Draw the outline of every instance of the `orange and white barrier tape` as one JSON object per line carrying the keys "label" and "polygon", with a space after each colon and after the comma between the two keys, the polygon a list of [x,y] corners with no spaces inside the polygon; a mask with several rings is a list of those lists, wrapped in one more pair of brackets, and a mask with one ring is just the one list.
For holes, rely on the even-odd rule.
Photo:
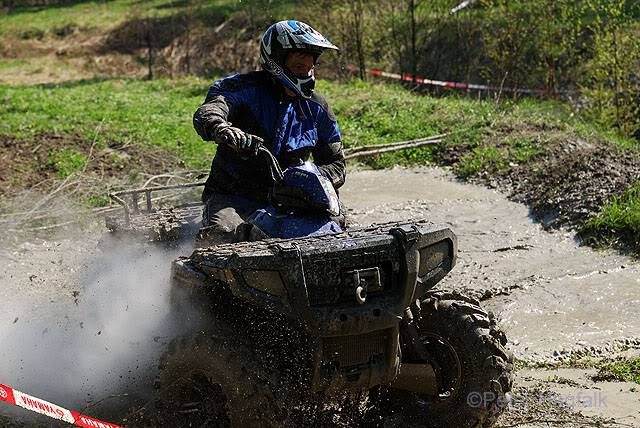
{"label": "orange and white barrier tape", "polygon": [[2,384],[0,384],[0,400],[58,420],[64,421],[79,427],[90,428],[123,428],[117,425],[101,421],[82,414],[78,412],[72,411],[38,398],[29,395]]}
{"label": "orange and white barrier tape", "polygon": [[[391,73],[383,71],[365,68],[366,73],[376,76],[405,81],[426,85],[471,90],[481,90],[499,92],[509,92],[526,94],[545,95],[550,94],[546,91],[541,89],[515,88],[503,87],[455,82],[442,81],[429,79],[421,77],[404,74]],[[354,73],[359,71],[359,68],[352,65],[347,65],[347,70]],[[553,94],[564,93],[568,91],[554,91]]]}

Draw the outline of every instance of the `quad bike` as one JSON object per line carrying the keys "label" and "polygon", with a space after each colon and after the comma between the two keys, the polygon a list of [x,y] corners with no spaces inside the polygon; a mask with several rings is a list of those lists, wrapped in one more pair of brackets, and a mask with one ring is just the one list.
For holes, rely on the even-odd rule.
{"label": "quad bike", "polygon": [[[272,164],[274,187],[272,203],[252,216],[248,223],[264,235],[289,233],[286,224],[295,224],[295,236],[199,247],[188,257],[179,257],[172,265],[173,291],[172,299],[189,332],[172,342],[161,363],[160,386],[184,393],[180,417],[171,424],[203,424],[243,426],[324,425],[336,422],[328,414],[349,408],[357,415],[346,424],[367,422],[387,426],[390,418],[403,425],[447,427],[491,427],[505,406],[512,383],[513,356],[506,348],[506,337],[476,299],[434,287],[456,264],[457,240],[449,226],[421,221],[391,223],[344,230],[331,219],[337,209],[334,189],[326,185],[317,169],[302,165],[282,172],[266,149],[264,155]],[[106,222],[114,234],[135,234],[155,242],[175,242],[195,236],[201,205],[188,203],[165,210],[152,208],[151,193],[183,185],[120,192],[112,195],[125,209],[124,219],[111,219]],[[146,208],[139,208],[139,198],[146,198]],[[342,403],[331,410],[330,401]]]}

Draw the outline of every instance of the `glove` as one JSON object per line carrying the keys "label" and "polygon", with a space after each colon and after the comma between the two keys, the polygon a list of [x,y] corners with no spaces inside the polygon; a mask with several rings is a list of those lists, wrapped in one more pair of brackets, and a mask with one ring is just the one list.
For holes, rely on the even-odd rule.
{"label": "glove", "polygon": [[235,127],[230,126],[227,126],[216,129],[216,139],[219,143],[227,145],[236,150],[240,155],[244,156],[255,155],[257,146],[255,139],[249,134]]}

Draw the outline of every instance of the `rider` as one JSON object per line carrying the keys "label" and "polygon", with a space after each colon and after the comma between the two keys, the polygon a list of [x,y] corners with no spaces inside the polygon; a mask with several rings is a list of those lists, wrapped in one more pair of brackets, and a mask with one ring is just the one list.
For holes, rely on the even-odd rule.
{"label": "rider", "polygon": [[337,190],[345,181],[345,165],[341,137],[336,119],[327,101],[315,92],[314,67],[320,55],[326,50],[339,49],[310,26],[300,21],[289,20],[275,23],[264,32],[260,48],[260,62],[263,70],[234,75],[217,81],[210,89],[203,105],[195,112],[193,120],[196,131],[206,141],[215,141],[219,144],[202,196],[204,204],[203,225],[213,233],[217,242],[232,242],[245,239],[245,230],[239,227],[250,214],[265,205],[270,190],[269,165],[256,157],[256,136],[263,140],[265,145],[278,160],[283,170],[307,160],[311,154],[322,174],[330,180]]}

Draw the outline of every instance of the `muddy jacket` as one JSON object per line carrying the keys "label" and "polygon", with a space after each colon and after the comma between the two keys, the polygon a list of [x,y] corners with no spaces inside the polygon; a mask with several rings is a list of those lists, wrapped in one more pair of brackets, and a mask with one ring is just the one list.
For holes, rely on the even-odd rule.
{"label": "muddy jacket", "polygon": [[[315,163],[326,177],[330,179],[336,189],[343,184],[345,176],[345,164],[340,133],[334,114],[325,100],[315,93],[310,100],[286,97],[283,91],[267,72],[259,71],[245,74],[237,74],[218,81],[210,89],[204,103],[195,113],[193,120],[196,131],[206,141],[213,141],[217,126],[230,124],[246,132],[264,138],[266,147],[275,155],[283,169],[307,160],[311,154]],[[266,199],[271,185],[268,166],[262,158],[252,157],[243,160],[233,149],[220,144],[212,163],[211,171],[202,196],[203,201],[207,200],[213,192],[231,193],[257,199]]]}

